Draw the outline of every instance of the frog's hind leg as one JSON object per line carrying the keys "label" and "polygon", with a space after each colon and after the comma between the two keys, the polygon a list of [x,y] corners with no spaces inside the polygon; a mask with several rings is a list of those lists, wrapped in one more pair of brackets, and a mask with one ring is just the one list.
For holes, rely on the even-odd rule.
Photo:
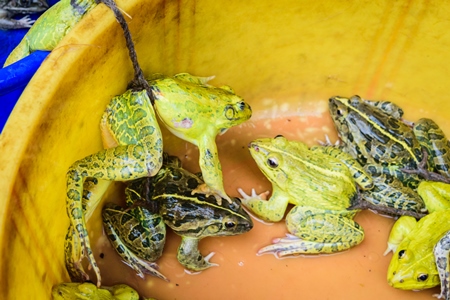
{"label": "frog's hind leg", "polygon": [[450,253],[450,231],[448,231],[437,243],[434,248],[434,253],[436,265],[439,274],[441,289],[440,295],[436,295],[438,299],[443,299],[450,300],[450,281],[449,283],[450,273],[449,259]]}
{"label": "frog's hind leg", "polygon": [[345,250],[357,245],[364,239],[364,232],[361,226],[351,219],[354,213],[348,212],[340,214],[326,210],[314,209],[313,213],[309,207],[295,206],[286,217],[286,223],[288,230],[294,235],[289,235],[285,238],[275,239],[273,244],[265,247],[259,250],[257,254],[272,253],[280,257],[291,255],[306,254],[320,254],[333,253]]}
{"label": "frog's hind leg", "polygon": [[82,193],[83,195],[83,181],[88,177],[105,180],[114,181],[123,181],[155,175],[161,165],[161,159],[145,159],[145,157],[150,155],[142,145],[123,145],[104,150],[73,163],[67,174],[67,212],[72,225],[79,237],[81,246],[86,251],[80,253],[87,256],[97,276],[98,282],[100,285],[100,272],[92,252],[86,227],[85,213],[89,214],[96,208],[91,205],[89,211],[85,212],[83,208]]}
{"label": "frog's hind leg", "polygon": [[112,204],[107,204],[103,209],[102,214],[104,227],[107,234],[108,238],[125,263],[135,270],[140,277],[144,278],[144,273],[153,275],[166,281],[169,281],[165,276],[158,271],[158,265],[152,262],[161,257],[164,246],[166,230],[165,225],[162,219],[159,215],[152,214],[146,209],[138,206],[128,210],[123,210],[122,207]]}

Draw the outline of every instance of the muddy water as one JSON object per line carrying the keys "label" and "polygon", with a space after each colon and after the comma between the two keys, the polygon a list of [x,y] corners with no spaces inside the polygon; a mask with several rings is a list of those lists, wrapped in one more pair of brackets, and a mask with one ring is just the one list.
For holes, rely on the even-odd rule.
{"label": "muddy water", "polygon": [[[368,211],[360,212],[355,219],[365,230],[366,238],[360,245],[340,254],[278,259],[271,255],[256,256],[257,250],[271,242],[273,238],[280,237],[286,233],[284,222],[268,225],[255,221],[253,230],[240,236],[212,238],[205,238],[200,243],[200,251],[205,255],[211,252],[216,252],[211,261],[220,265],[195,275],[187,274],[176,259],[176,253],[180,238],[169,230],[163,256],[158,262],[161,272],[171,279],[168,283],[150,276],[140,279],[130,267],[122,263],[102,232],[99,209],[90,221],[89,228],[94,240],[98,262],[102,271],[103,283],[107,285],[126,283],[137,289],[143,296],[161,299],[227,299],[231,298],[250,299],[369,299],[431,299],[432,294],[439,293],[437,288],[420,292],[402,291],[391,288],[386,282],[386,274],[391,255],[383,256],[389,231],[394,221]],[[238,197],[237,188],[242,187],[248,194],[254,187],[258,193],[271,189],[271,185],[259,170],[251,158],[247,146],[251,140],[262,137],[271,137],[281,134],[290,139],[303,141],[309,145],[317,144],[317,139],[324,140],[327,133],[332,142],[336,140],[335,130],[328,113],[308,116],[286,116],[275,119],[255,119],[229,131],[217,139],[224,175],[224,184],[229,195]],[[182,159],[184,167],[193,172],[199,171],[198,162],[198,149],[165,132],[165,151]],[[120,186],[116,184],[117,189],[110,192],[107,201],[122,201]]]}

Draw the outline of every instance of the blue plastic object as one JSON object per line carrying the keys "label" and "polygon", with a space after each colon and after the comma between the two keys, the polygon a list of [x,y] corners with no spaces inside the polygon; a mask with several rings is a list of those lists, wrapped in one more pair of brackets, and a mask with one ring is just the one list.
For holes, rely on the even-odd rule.
{"label": "blue plastic object", "polygon": [[[10,114],[22,92],[38,68],[49,53],[46,51],[36,51],[29,56],[5,68],[0,68],[0,132],[1,132]],[[19,43],[28,30],[26,29],[19,29],[15,30],[0,30],[0,66],[2,66],[9,54]],[[40,14],[34,14],[30,16],[33,19],[37,19]],[[50,0],[48,2],[50,6],[56,3],[56,0]],[[18,16],[19,19],[24,16]]]}

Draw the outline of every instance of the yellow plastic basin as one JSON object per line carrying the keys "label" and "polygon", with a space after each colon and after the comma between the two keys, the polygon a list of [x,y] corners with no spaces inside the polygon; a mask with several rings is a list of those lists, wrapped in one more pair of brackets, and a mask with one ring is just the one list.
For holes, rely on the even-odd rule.
{"label": "yellow plastic basin", "polygon": [[[313,145],[327,133],[333,141],[337,138],[327,110],[327,99],[334,95],[349,96],[356,94],[369,99],[388,99],[404,107],[406,119],[414,121],[421,117],[433,118],[449,136],[450,40],[449,3],[436,1],[286,1],[181,1],[130,0],[117,2],[133,19],[127,18],[142,68],[146,74],[159,72],[171,75],[182,71],[201,76],[217,75],[213,85],[229,84],[252,105],[254,113],[250,121],[218,138],[218,144],[224,171],[226,191],[237,197],[236,188],[243,187],[248,193],[253,186],[259,193],[272,188],[250,157],[246,145],[253,139],[281,134]],[[110,11],[100,4],[75,28],[48,57],[25,90],[0,137],[0,299],[48,299],[53,285],[69,279],[64,267],[63,244],[68,224],[65,208],[65,172],[74,161],[101,149],[99,120],[110,98],[124,91],[133,74],[121,29]],[[157,263],[172,282],[167,283],[149,276],[142,280],[123,264],[102,235],[98,209],[89,225],[105,285],[125,282],[136,288],[144,295],[165,299],[430,299],[437,289],[420,292],[400,291],[387,286],[386,273],[391,255],[382,256],[393,220],[367,212],[360,213],[356,219],[366,230],[366,238],[361,245],[338,255],[278,260],[271,255],[255,256],[256,250],[287,232],[283,222],[270,226],[256,222],[253,230],[241,236],[203,239],[199,246],[202,253],[217,252],[212,261],[221,265],[197,275],[187,275],[175,259],[179,237],[170,233],[163,257]],[[197,149],[165,132],[165,150],[182,158],[185,168],[198,172]],[[110,197],[121,197],[117,192]]]}

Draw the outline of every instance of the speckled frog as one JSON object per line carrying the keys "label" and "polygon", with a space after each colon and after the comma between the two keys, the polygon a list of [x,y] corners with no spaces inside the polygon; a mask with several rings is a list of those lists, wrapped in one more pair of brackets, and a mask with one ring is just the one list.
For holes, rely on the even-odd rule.
{"label": "speckled frog", "polygon": [[[135,180],[128,183],[126,191],[128,208],[124,209],[111,203],[103,208],[103,217],[106,233],[122,259],[141,276],[148,271],[148,262],[154,262],[162,255],[166,234],[165,224],[182,238],[177,255],[178,260],[188,271],[201,271],[217,265],[208,261],[214,253],[204,256],[199,252],[198,245],[199,241],[206,237],[228,236],[242,234],[254,227],[250,217],[241,206],[239,198],[235,198],[233,202],[224,201],[218,205],[214,196],[207,197],[201,194],[191,192],[204,182],[197,176],[181,168],[181,163],[178,158],[165,156],[163,167],[154,177]],[[164,279],[160,273],[150,272]]]}
{"label": "speckled frog", "polygon": [[282,219],[289,203],[295,205],[286,217],[286,224],[290,234],[286,238],[276,239],[273,244],[260,249],[258,253],[274,253],[279,256],[302,254],[331,253],[344,250],[359,244],[364,238],[363,229],[352,219],[358,211],[352,210],[346,210],[357,195],[356,182],[364,189],[372,188],[372,180],[357,162],[347,154],[336,148],[319,146],[309,149],[304,143],[288,140],[281,136],[272,139],[268,138],[256,140],[250,143],[249,148],[252,156],[260,169],[272,183],[273,189],[270,199],[265,201],[255,194],[248,196],[240,190],[243,197],[242,204],[260,218],[267,221],[276,222]]}
{"label": "speckled frog", "polygon": [[449,286],[449,274],[450,228],[450,185],[442,182],[435,182],[423,181],[419,184],[418,192],[425,202],[429,214],[418,221],[412,217],[406,216],[401,217],[397,220],[392,229],[388,241],[388,246],[385,255],[392,251],[393,255],[388,269],[387,278],[389,284],[395,288],[407,290],[418,290],[430,288],[441,284],[441,291],[439,298],[450,299]]}
{"label": "speckled frog", "polygon": [[409,174],[402,171],[405,169],[417,169],[424,157],[421,143],[416,134],[421,133],[419,129],[424,127],[417,125],[427,123],[432,120],[422,120],[413,128],[402,120],[403,111],[393,103],[384,101],[373,101],[365,100],[358,96],[348,98],[336,96],[329,99],[330,113],[342,142],[340,147],[361,163],[374,180],[374,189],[363,195],[364,199],[376,205],[385,206],[401,210],[420,212],[424,210],[423,200],[414,192],[421,179],[415,174]]}

